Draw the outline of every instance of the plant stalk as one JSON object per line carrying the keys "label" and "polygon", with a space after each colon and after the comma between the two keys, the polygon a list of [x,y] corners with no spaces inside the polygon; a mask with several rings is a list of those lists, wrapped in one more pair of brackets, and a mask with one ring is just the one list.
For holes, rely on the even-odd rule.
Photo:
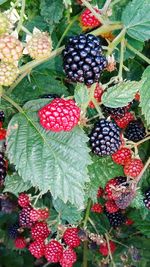
{"label": "plant stalk", "polygon": [[150,64],[150,59],[148,58],[136,49],[133,47],[128,43],[126,44],[128,45],[126,45],[128,49],[135,53],[137,55],[142,59],[149,64]]}
{"label": "plant stalk", "polygon": [[22,3],[20,15],[20,19],[18,23],[17,29],[18,35],[22,27],[24,16],[25,12],[26,0],[22,0]]}

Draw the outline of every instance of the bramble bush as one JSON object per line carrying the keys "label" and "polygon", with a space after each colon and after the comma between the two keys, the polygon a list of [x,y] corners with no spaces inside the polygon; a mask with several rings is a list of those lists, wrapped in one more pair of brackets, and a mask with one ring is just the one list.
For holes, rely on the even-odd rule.
{"label": "bramble bush", "polygon": [[116,267],[150,267],[149,245],[150,227],[150,141],[150,60],[149,56],[150,22],[150,0],[142,0],[18,0],[14,1],[0,0],[0,166],[0,267],[34,267],[58,266],[67,267]]}

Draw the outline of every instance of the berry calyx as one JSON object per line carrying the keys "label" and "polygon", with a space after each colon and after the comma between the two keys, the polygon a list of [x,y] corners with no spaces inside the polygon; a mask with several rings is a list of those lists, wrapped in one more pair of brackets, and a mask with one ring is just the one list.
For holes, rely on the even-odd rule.
{"label": "berry calyx", "polygon": [[92,205],[91,210],[93,212],[98,213],[102,213],[103,211],[103,206],[101,204],[97,203],[96,203]]}
{"label": "berry calyx", "polygon": [[77,257],[76,252],[71,248],[67,248],[69,249],[64,250],[62,256],[62,257],[60,261],[61,266],[64,267],[72,267],[75,262],[77,261]]}
{"label": "berry calyx", "polygon": [[133,114],[130,112],[126,112],[124,116],[123,117],[119,119],[115,119],[115,121],[118,126],[119,127],[123,129],[127,127],[129,123],[135,119]]}
{"label": "berry calyx", "polygon": [[[99,252],[104,256],[110,255],[109,254],[109,249],[107,243],[102,243],[104,244],[101,244],[99,248]],[[114,242],[110,240],[109,242],[110,250],[112,254],[115,252],[116,248],[116,246]]]}
{"label": "berry calyx", "polygon": [[[103,90],[99,83],[97,83],[94,93],[94,97],[98,104],[99,103],[101,102],[101,98],[103,94],[104,91]],[[91,101],[90,101],[88,106],[93,109],[94,107],[95,109],[95,106],[93,102]],[[89,89],[90,91],[90,88]]]}
{"label": "berry calyx", "polygon": [[31,235],[33,239],[38,240],[39,238],[44,240],[45,239],[49,236],[50,232],[50,231],[46,222],[36,222],[35,224],[31,229]]}
{"label": "berry calyx", "polygon": [[49,130],[56,132],[65,131],[70,131],[78,124],[80,117],[80,109],[76,104],[74,100],[67,100],[59,98],[56,98],[49,104],[40,109],[38,113],[40,119],[40,123],[44,129]]}
{"label": "berry calyx", "polygon": [[106,209],[109,213],[113,213],[118,211],[119,209],[115,202],[112,200],[108,200],[105,204]]}
{"label": "berry calyx", "polygon": [[60,261],[62,257],[63,253],[63,247],[59,242],[55,240],[51,240],[45,247],[45,258],[46,258],[48,262],[56,263]]}
{"label": "berry calyx", "polygon": [[[92,13],[89,9],[85,9],[80,16],[80,22],[82,27],[88,28],[92,28],[97,27],[101,25],[101,23]],[[96,8],[93,9],[98,13],[96,14],[100,14],[100,10]]]}
{"label": "berry calyx", "polygon": [[38,221],[42,221],[46,220],[49,216],[49,211],[46,207],[46,209],[32,209],[30,213],[30,219],[34,222]]}
{"label": "berry calyx", "polygon": [[14,240],[14,244],[17,249],[24,249],[25,248],[27,244],[25,238],[23,237],[18,237]]}
{"label": "berry calyx", "polygon": [[137,158],[133,159],[132,159],[126,163],[124,167],[124,171],[125,175],[131,177],[131,178],[135,178],[139,175],[142,170],[144,166],[141,160],[139,159],[135,159]]}
{"label": "berry calyx", "polygon": [[14,65],[9,63],[1,62],[0,63],[0,85],[4,86],[8,86],[12,84],[17,77],[19,73],[19,69]]}
{"label": "berry calyx", "polygon": [[80,244],[80,239],[78,235],[79,229],[77,228],[68,228],[64,233],[63,237],[64,241],[69,247],[74,248],[79,246]]}
{"label": "berry calyx", "polygon": [[131,159],[132,155],[132,152],[129,148],[123,147],[121,148],[116,152],[112,155],[112,160],[116,163],[120,165],[125,165],[127,161]]}
{"label": "berry calyx", "polygon": [[30,204],[30,200],[28,195],[24,193],[21,193],[18,198],[18,204],[22,207],[24,208],[29,206]]}
{"label": "berry calyx", "polygon": [[39,241],[36,241],[32,242],[29,246],[29,250],[32,255],[36,258],[38,259],[44,256],[45,250],[45,246],[44,242]]}

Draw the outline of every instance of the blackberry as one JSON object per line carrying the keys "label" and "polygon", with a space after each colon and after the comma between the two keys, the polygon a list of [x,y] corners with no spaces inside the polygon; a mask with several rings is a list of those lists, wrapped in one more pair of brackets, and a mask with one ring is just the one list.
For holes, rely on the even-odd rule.
{"label": "blackberry", "polygon": [[123,176],[119,176],[115,178],[115,179],[117,183],[117,185],[119,185],[124,184],[122,185],[127,186],[130,184],[126,183],[127,179],[128,178]]}
{"label": "blackberry", "polygon": [[108,121],[105,119],[100,119],[94,126],[90,135],[90,144],[92,147],[92,151],[96,154],[100,156],[112,155],[114,153],[118,150],[121,144],[120,132],[119,128],[114,122]]}
{"label": "blackberry", "polygon": [[25,207],[27,208],[23,208],[19,215],[19,223],[20,227],[24,227],[28,228],[32,227],[33,223],[31,219],[30,218],[30,213],[32,209],[31,207]]}
{"label": "blackberry", "polygon": [[8,198],[4,199],[1,199],[0,206],[2,212],[6,214],[10,214],[14,211],[16,207],[14,202],[10,201],[12,200]]}
{"label": "blackberry", "polygon": [[111,226],[115,228],[121,226],[126,220],[125,216],[119,211],[118,211],[114,213],[110,213],[106,211],[105,212],[105,213],[108,219]]}
{"label": "blackberry", "polygon": [[131,121],[128,125],[125,131],[124,136],[129,140],[135,142],[137,142],[141,140],[145,137],[146,133],[144,125],[141,120],[133,120],[135,121]]}
{"label": "blackberry", "polygon": [[146,207],[150,210],[150,188],[148,188],[145,193],[145,199],[144,197],[143,201]]}
{"label": "blackberry", "polygon": [[110,116],[110,115],[115,119],[119,119],[124,117],[126,112],[129,110],[129,105],[127,106],[117,108],[113,108],[107,107],[103,105],[102,104],[102,108],[103,112]]}
{"label": "blackberry", "polygon": [[19,233],[18,234],[19,224],[15,223],[17,224],[10,225],[8,228],[8,234],[9,238],[14,239],[16,239],[18,237]]}
{"label": "blackberry", "polygon": [[3,111],[1,109],[0,114],[0,122],[4,122],[5,116]]}
{"label": "blackberry", "polygon": [[135,193],[131,191],[127,192],[123,192],[116,200],[115,198],[115,202],[118,207],[118,208],[122,209],[126,209],[131,203],[134,197],[135,197]]}
{"label": "blackberry", "polygon": [[81,35],[71,37],[63,52],[63,62],[64,70],[67,76],[71,81],[76,82],[84,83],[87,85],[91,85],[99,80],[102,71],[106,66],[107,64],[106,59],[102,53],[101,45],[100,42],[99,38],[98,38],[91,34],[83,35],[85,34],[79,34]]}
{"label": "blackberry", "polygon": [[45,94],[41,96],[41,98],[45,98],[52,99],[59,98],[61,97],[57,94],[49,93],[51,94]]}
{"label": "blackberry", "polygon": [[6,166],[4,158],[4,155],[1,151],[0,153],[0,187],[4,185],[6,174]]}

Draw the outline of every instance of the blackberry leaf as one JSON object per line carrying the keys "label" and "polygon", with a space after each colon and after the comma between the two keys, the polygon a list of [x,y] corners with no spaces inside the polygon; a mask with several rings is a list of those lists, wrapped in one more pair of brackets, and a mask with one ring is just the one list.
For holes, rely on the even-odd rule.
{"label": "blackberry leaf", "polygon": [[147,67],[143,74],[142,78],[146,80],[143,85],[140,89],[140,105],[142,109],[142,112],[144,115],[148,125],[150,124],[150,96],[149,98],[150,92],[150,67]]}
{"label": "blackberry leaf", "polygon": [[7,175],[5,179],[5,185],[4,192],[9,192],[15,194],[17,197],[19,193],[29,190],[32,186],[31,182],[30,181],[24,182],[22,178],[16,173],[15,173],[11,175]]}

